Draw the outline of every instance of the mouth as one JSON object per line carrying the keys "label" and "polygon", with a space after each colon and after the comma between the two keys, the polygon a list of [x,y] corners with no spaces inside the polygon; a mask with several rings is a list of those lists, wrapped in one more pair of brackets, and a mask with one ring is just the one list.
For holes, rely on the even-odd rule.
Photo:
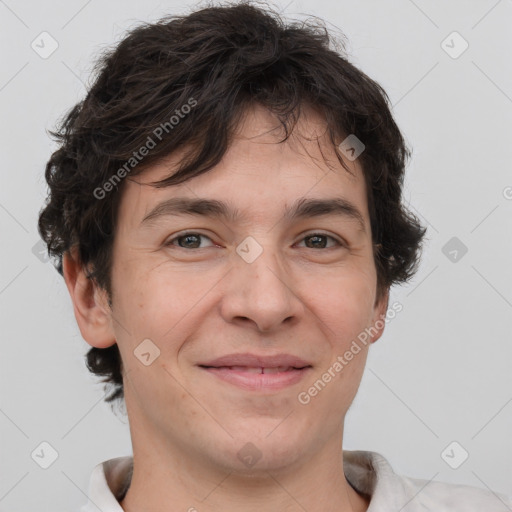
{"label": "mouth", "polygon": [[279,367],[259,367],[237,366],[211,366],[199,365],[200,367],[210,369],[226,369],[235,371],[240,372],[245,372],[259,374],[273,374],[286,372],[296,370],[301,370],[310,366],[298,367],[294,367],[290,366],[286,367],[283,366]]}
{"label": "mouth", "polygon": [[215,378],[245,390],[256,391],[277,391],[300,382],[312,368],[312,364],[294,355],[281,353],[272,355],[247,353],[233,353],[211,360],[202,362],[197,366]]}

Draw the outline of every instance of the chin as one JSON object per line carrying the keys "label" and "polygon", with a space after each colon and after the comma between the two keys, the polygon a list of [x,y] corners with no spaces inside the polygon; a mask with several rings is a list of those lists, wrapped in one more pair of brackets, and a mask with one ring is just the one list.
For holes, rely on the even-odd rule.
{"label": "chin", "polygon": [[[284,432],[279,435],[272,432],[269,436],[270,429],[260,436],[253,434],[249,436],[242,436],[238,435],[223,447],[216,443],[211,446],[217,452],[211,455],[217,458],[217,462],[224,466],[226,470],[247,476],[256,477],[264,474],[268,471],[279,471],[292,465],[299,459],[304,447],[304,439],[295,439],[296,431],[292,433]],[[219,451],[223,460],[218,461]]]}

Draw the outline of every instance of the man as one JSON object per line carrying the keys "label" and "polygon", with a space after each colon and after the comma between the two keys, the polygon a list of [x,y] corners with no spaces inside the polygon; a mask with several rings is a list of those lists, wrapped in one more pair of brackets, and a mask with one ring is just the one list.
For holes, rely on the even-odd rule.
{"label": "man", "polygon": [[509,498],[479,489],[396,476],[384,457],[374,452],[342,450],[344,419],[358,389],[370,345],[383,334],[391,284],[407,281],[415,272],[424,229],[402,204],[401,192],[407,149],[390,112],[384,90],[328,46],[329,38],[315,27],[284,25],[276,14],[242,3],[227,7],[212,7],[135,29],[100,63],[98,76],[85,100],[71,111],[56,136],[62,144],[47,164],[50,199],[40,217],[39,228],[66,281],[82,337],[92,346],[87,359],[89,369],[115,387],[107,401],[126,400],[134,456],[108,460],[94,468],[85,512],[235,511],[453,511],[512,510]]}

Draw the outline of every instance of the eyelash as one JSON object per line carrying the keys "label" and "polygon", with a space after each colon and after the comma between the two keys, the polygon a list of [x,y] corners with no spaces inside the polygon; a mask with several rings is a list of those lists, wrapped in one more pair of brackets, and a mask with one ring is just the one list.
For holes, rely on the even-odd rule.
{"label": "eyelash", "polygon": [[[165,244],[165,246],[174,246],[173,242],[182,238],[192,235],[207,238],[211,241],[211,238],[206,235],[193,231],[185,232],[173,238],[168,240]],[[335,242],[340,247],[348,247],[345,243],[332,236],[325,233],[320,233],[314,232],[306,235],[301,239],[304,240],[308,238],[317,236],[329,238]],[[194,248],[192,249],[183,247],[175,246],[180,249],[189,250],[198,250],[202,248]],[[321,248],[324,250],[331,249],[334,247],[325,247],[327,248]]]}

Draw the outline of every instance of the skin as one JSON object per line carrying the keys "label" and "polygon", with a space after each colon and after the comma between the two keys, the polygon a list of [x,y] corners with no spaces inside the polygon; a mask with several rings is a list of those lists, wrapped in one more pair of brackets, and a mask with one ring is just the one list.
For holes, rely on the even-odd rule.
{"label": "skin", "polygon": [[[125,182],[113,250],[113,310],[109,308],[105,292],[87,279],[73,251],[64,258],[64,274],[82,336],[92,347],[105,348],[118,343],[124,365],[124,390],[133,447],[134,471],[131,486],[121,505],[128,512],[188,511],[194,506],[198,512],[258,512],[262,510],[366,512],[370,500],[350,487],[343,473],[342,446],[344,418],[360,385],[369,345],[381,337],[384,327],[377,330],[358,354],[305,406],[296,397],[311,386],[347,350],[358,335],[386,314],[388,292],[379,299],[365,184],[358,161],[346,161],[354,177],[339,164],[325,134],[325,122],[314,110],[306,110],[287,143],[277,144],[283,134],[275,117],[258,105],[248,110],[227,153],[215,169],[179,185],[158,189],[146,184],[169,175],[179,162],[180,152]],[[196,364],[233,352],[268,354],[289,353],[306,360],[314,367],[303,381],[274,392],[249,391],[217,379]],[[244,222],[181,215],[163,217],[143,228],[139,223],[159,201],[176,196],[212,198],[229,202],[246,215]],[[351,201],[364,217],[365,233],[352,218],[331,215],[288,221],[283,217],[284,207],[303,197],[314,198],[342,197]],[[133,353],[139,344],[148,337],[160,349],[160,356],[146,367]],[[235,249],[249,235],[261,245],[263,253],[251,263],[244,261]],[[250,441],[262,457],[249,468],[236,455]],[[185,230],[205,235],[191,240],[173,238]],[[316,241],[306,237],[318,233],[332,237]]]}

